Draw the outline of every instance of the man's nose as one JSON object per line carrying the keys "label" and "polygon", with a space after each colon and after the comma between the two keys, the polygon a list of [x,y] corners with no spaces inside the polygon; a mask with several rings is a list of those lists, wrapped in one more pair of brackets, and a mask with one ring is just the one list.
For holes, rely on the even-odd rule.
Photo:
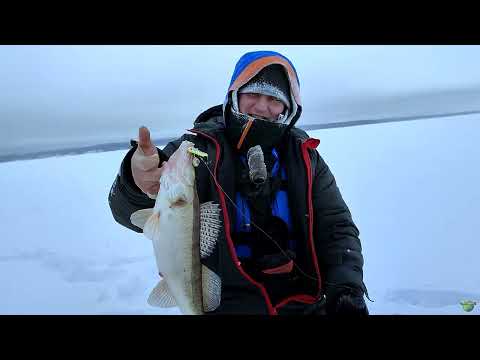
{"label": "man's nose", "polygon": [[255,105],[254,109],[263,113],[268,113],[268,102],[265,96],[264,97],[263,95],[259,97],[256,102]]}

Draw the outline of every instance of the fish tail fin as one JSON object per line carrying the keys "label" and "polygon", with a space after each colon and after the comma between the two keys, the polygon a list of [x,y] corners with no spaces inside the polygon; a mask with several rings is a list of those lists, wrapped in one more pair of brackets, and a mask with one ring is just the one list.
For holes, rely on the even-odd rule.
{"label": "fish tail fin", "polygon": [[202,284],[203,310],[206,312],[210,312],[215,310],[220,306],[221,298],[221,291],[222,283],[220,277],[216,273],[212,271],[206,266],[202,264]]}

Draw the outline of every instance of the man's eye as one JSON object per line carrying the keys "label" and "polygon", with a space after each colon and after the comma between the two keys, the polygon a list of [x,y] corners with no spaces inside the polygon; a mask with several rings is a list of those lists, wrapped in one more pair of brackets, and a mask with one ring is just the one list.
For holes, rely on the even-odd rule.
{"label": "man's eye", "polygon": [[253,98],[255,98],[259,97],[259,94],[255,93],[250,93],[247,95]]}

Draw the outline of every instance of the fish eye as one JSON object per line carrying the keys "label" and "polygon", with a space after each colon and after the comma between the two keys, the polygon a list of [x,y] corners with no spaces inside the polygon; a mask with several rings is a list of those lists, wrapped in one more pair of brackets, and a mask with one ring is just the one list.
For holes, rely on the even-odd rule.
{"label": "fish eye", "polygon": [[174,202],[175,203],[170,204],[170,208],[178,208],[183,207],[187,205],[187,201],[183,198],[179,198],[179,199]]}

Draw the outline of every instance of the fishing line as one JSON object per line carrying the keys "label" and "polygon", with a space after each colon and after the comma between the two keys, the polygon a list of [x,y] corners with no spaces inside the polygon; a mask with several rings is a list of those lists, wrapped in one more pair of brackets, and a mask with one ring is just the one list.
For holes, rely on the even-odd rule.
{"label": "fishing line", "polygon": [[[319,279],[310,276],[303,271],[297,264],[294,259],[290,257],[274,239],[259,226],[252,221],[249,222],[260,231],[270,240],[277,246],[282,253],[284,255],[293,262],[293,264],[299,271],[303,275],[311,280],[318,281]],[[240,210],[232,199],[228,195],[224,190],[217,180],[205,161],[201,158],[198,158],[203,162],[215,183],[235,208],[246,220],[247,218],[245,214]]]}
{"label": "fishing line", "polygon": [[[272,241],[287,258],[291,260],[293,264],[301,274],[305,276],[305,277],[314,281],[319,281],[319,279],[311,276],[305,273],[295,261],[294,259],[290,257],[274,239],[259,226],[252,221],[250,221],[251,224],[265,235],[268,239]],[[196,157],[204,164],[207,169],[215,183],[239,213],[246,219],[247,219],[246,215],[238,208],[236,204],[228,195],[223,188],[218,182],[208,165],[201,157]],[[348,286],[325,281],[324,283],[327,285],[336,286],[334,287],[343,288],[349,290],[353,289]],[[368,292],[365,287],[365,296],[370,302],[375,302],[369,298]]]}

